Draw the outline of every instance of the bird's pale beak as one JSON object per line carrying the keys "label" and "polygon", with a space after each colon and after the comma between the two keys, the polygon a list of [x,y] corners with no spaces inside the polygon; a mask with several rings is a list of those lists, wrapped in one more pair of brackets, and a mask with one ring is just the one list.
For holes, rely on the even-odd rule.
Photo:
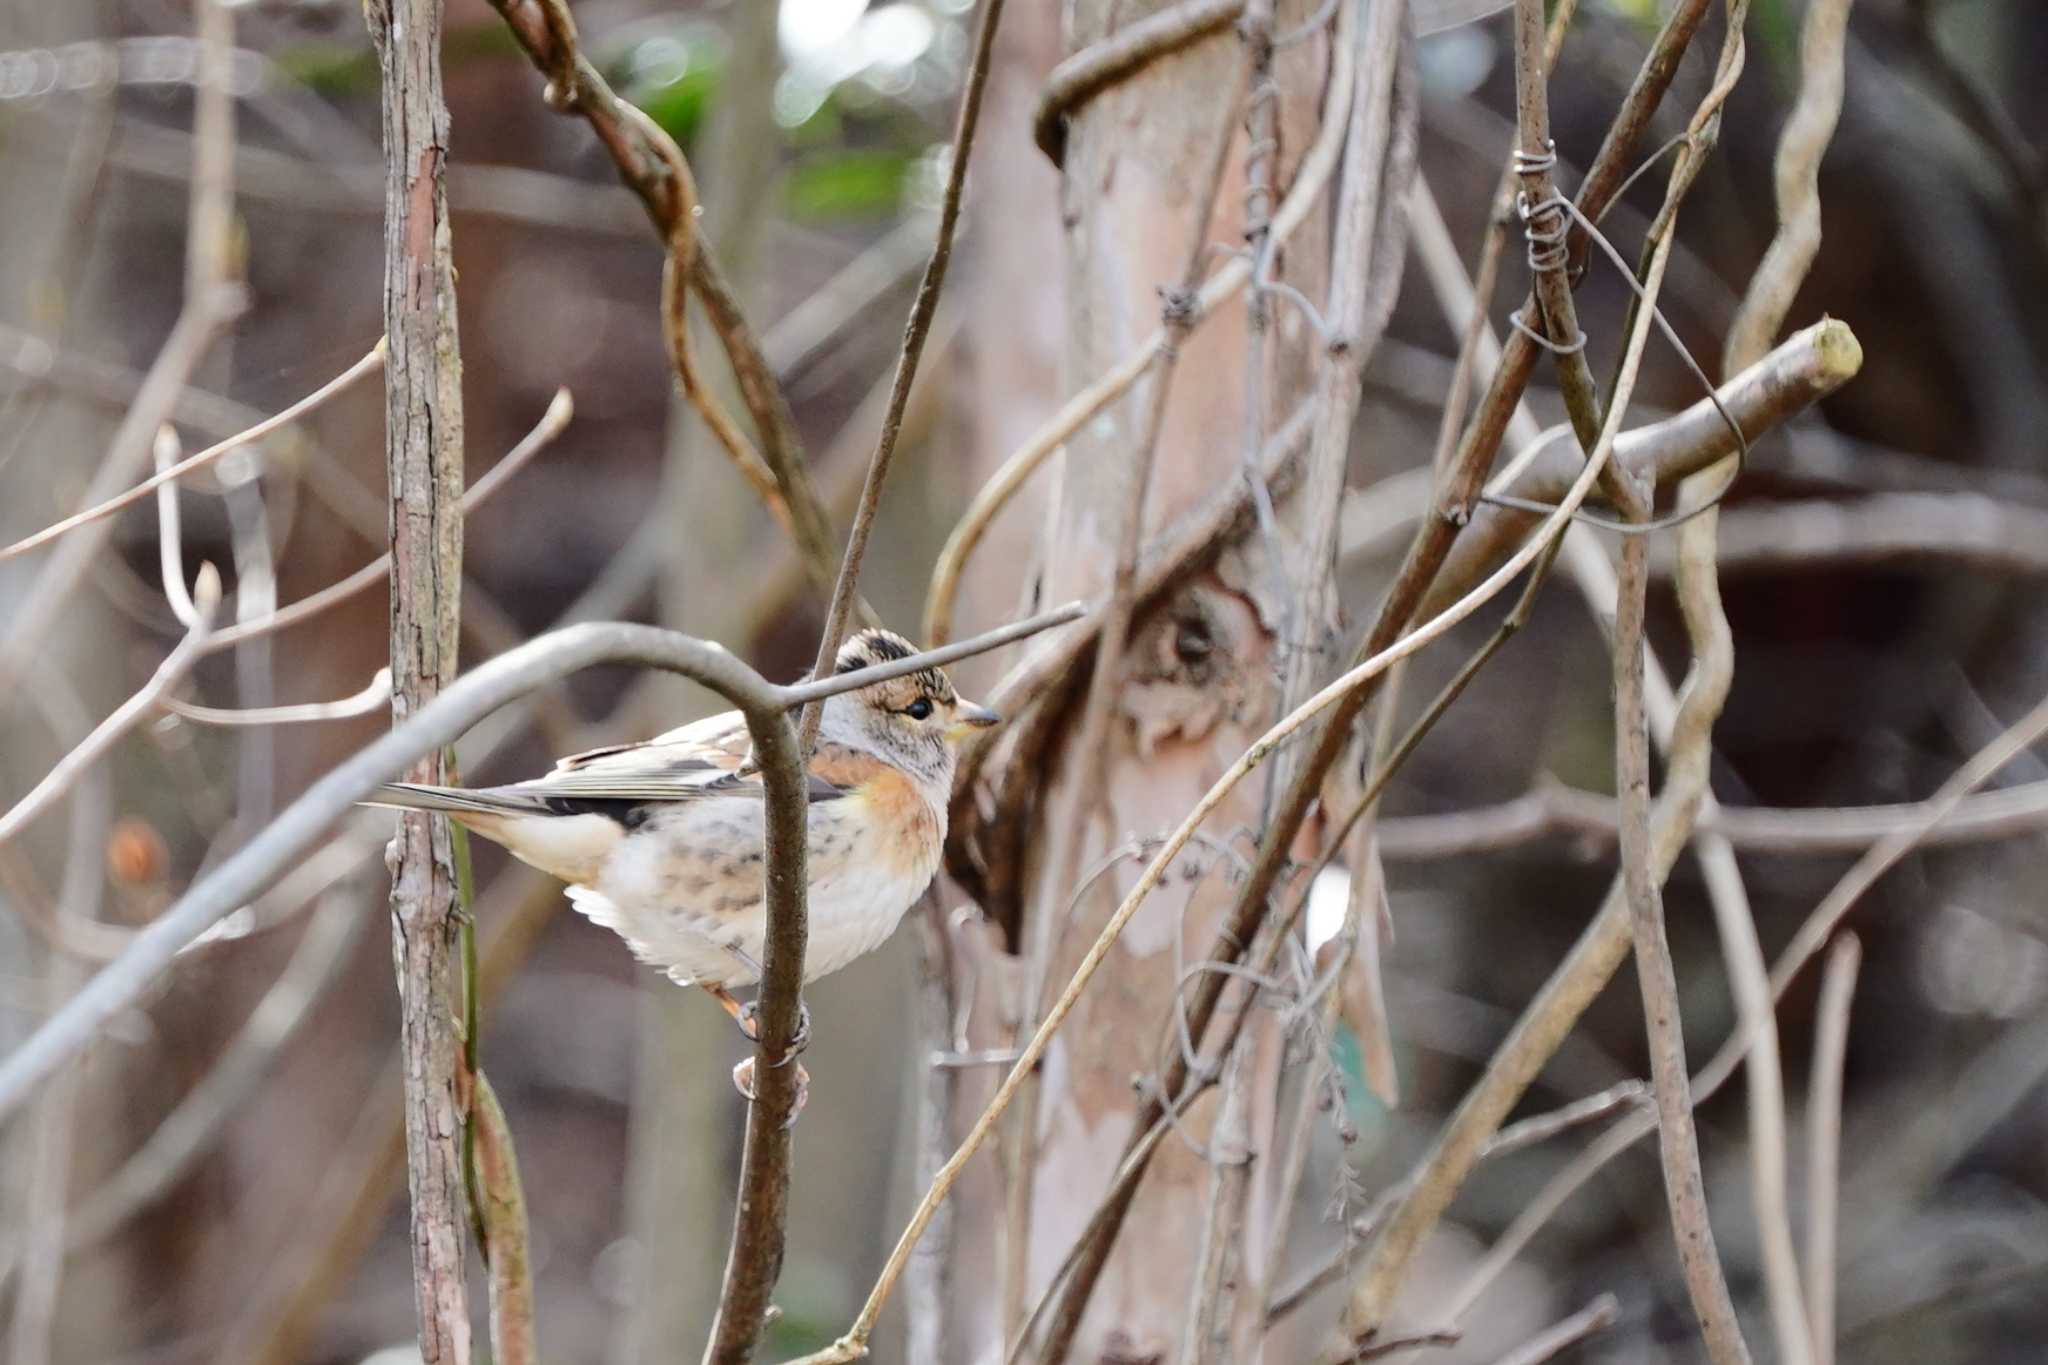
{"label": "bird's pale beak", "polygon": [[1001,722],[1001,716],[992,710],[963,700],[957,703],[954,712],[954,723],[947,732],[947,738],[957,741],[964,738],[975,730],[993,727]]}

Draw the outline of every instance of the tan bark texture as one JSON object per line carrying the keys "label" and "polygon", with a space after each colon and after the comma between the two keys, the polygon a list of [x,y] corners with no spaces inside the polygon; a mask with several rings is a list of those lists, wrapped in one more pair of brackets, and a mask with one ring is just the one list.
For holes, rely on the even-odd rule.
{"label": "tan bark texture", "polygon": [[[441,89],[441,0],[367,0],[366,17],[380,60],[386,174],[384,316],[390,346],[386,372],[386,440],[391,552],[390,658],[394,720],[403,720],[455,677],[462,546],[459,500],[463,477],[462,412],[451,234],[445,187],[450,121]],[[456,1091],[460,1057],[460,979],[456,970],[455,879],[448,826],[442,818],[408,813],[388,854],[392,878],[393,956],[400,990],[414,1275],[423,1365],[465,1365],[471,1355],[464,1267],[461,1132],[466,1102]],[[407,772],[408,781],[448,782],[445,759],[437,754]]]}

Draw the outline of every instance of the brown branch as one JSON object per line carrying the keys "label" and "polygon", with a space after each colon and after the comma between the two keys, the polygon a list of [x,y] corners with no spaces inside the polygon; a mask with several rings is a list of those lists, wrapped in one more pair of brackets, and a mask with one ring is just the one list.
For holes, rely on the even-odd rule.
{"label": "brown branch", "polygon": [[[1748,1084],[1752,1167],[1751,1200],[1757,1222],[1765,1293],[1779,1359],[1789,1365],[1810,1365],[1814,1338],[1799,1272],[1787,1195],[1787,1144],[1779,1044],[1769,987],[1752,914],[1738,892],[1713,896],[1727,950],[1731,987],[1751,1045]],[[1847,0],[1810,4],[1803,24],[1801,88],[1781,137],[1776,166],[1779,230],[1752,280],[1724,341],[1724,372],[1761,360],[1788,313],[1820,243],[1818,163],[1830,140],[1841,108]],[[1680,528],[1677,594],[1697,662],[1673,722],[1669,798],[1675,841],[1713,800],[1710,783],[1711,730],[1733,683],[1734,643],[1719,592],[1715,550],[1718,516],[1712,508]],[[1708,835],[1698,845],[1709,888],[1741,886],[1727,841]],[[1725,459],[1719,468],[1692,475],[1681,488],[1680,507],[1705,507],[1737,466]],[[1731,3],[1721,71],[1732,74],[1742,59],[1741,31],[1748,5]],[[1684,1085],[1682,1051],[1672,1072],[1673,1088]],[[1733,1337],[1732,1310],[1723,1337]]]}
{"label": "brown branch", "polygon": [[[989,72],[994,40],[1005,0],[982,0],[982,11],[958,109],[933,249],[909,314],[882,427],[866,476],[822,632],[812,676],[829,677],[851,612],[861,567],[883,488],[890,471],[909,395],[936,310],[953,248],[966,176]],[[815,739],[822,712],[815,707],[803,717],[800,727],[800,746],[808,753]]]}
{"label": "brown branch", "polygon": [[[389,0],[367,0],[365,15],[379,57],[386,166],[384,280],[386,447],[391,557],[390,655],[394,721],[402,721],[435,698],[456,675],[462,545],[463,427],[452,249],[444,181],[450,123],[441,86],[442,5],[398,5]],[[467,1098],[460,1083],[459,983],[454,970],[456,876],[447,821],[442,817],[407,812],[390,851],[392,931],[400,1003],[415,1299],[423,1365],[467,1365],[471,1353],[464,1251],[464,1186],[460,1133]],[[409,781],[437,784],[448,779],[444,752],[424,753],[404,774]]]}
{"label": "brown branch", "polygon": [[[1862,350],[1852,330],[1838,320],[1824,319],[1794,335],[1722,384],[1716,394],[1751,443],[1841,386],[1861,370]],[[1616,455],[1636,482],[1651,481],[1661,488],[1710,467],[1734,452],[1734,440],[1712,402],[1703,399],[1680,414],[1629,433],[1618,441]],[[1517,543],[1535,517],[1531,512],[1489,504],[1478,505],[1443,568],[1440,581],[1424,601],[1427,611],[1495,564],[1505,548]],[[1561,443],[1552,442],[1501,491],[1542,503],[1551,503],[1576,475],[1578,462]]]}
{"label": "brown branch", "polygon": [[[545,97],[560,113],[581,115],[610,156],[623,182],[640,200],[666,248],[664,295],[665,336],[678,379],[744,474],[755,480],[761,463],[774,474],[777,493],[807,570],[821,588],[832,576],[827,517],[801,457],[781,394],[759,341],[743,315],[707,243],[697,240],[692,217],[697,198],[687,162],[668,134],[636,107],[618,98],[581,49],[566,0],[490,0],[535,65],[550,78]],[[684,280],[697,291],[727,356],[763,447],[756,454],[702,382],[688,347],[688,328],[679,325]]]}
{"label": "brown branch", "polygon": [[[1423,1164],[1425,1175],[1392,1216],[1368,1256],[1344,1316],[1346,1342],[1371,1334],[1380,1324],[1410,1257],[1445,1209],[1469,1171],[1487,1136],[1495,1131],[1541,1065],[1611,975],[1628,946],[1627,906],[1619,895],[1611,897],[1564,965],[1558,969],[1489,1064],[1488,1070],[1436,1138]],[[1649,306],[1633,321],[1603,439],[1608,441],[1626,406],[1671,245],[1671,215],[1659,213],[1661,229],[1643,285]],[[1709,120],[1725,98],[1729,84],[1721,81],[1710,91],[1693,117],[1696,124]],[[1667,192],[1667,206],[1683,193],[1692,178],[1683,158]]]}
{"label": "brown branch", "polygon": [[1421,1348],[1455,1346],[1462,1340],[1462,1332],[1455,1329],[1432,1329],[1405,1333],[1362,1345],[1345,1359],[1342,1365],[1359,1365],[1395,1354]]}
{"label": "brown branch", "polygon": [[1615,627],[1616,733],[1622,875],[1647,1030],[1665,1186],[1682,1273],[1711,1358],[1718,1365],[1746,1365],[1750,1358],[1728,1289],[1707,1210],[1687,1075],[1680,1003],[1651,846],[1648,724],[1643,691],[1644,620],[1648,579],[1646,541],[1638,534],[1623,540]]}
{"label": "brown branch", "polygon": [[491,1358],[494,1365],[535,1365],[539,1358],[535,1326],[535,1302],[527,1210],[509,1124],[488,1079],[479,1071],[474,1078],[475,1090],[470,1111],[480,1201],[479,1216],[489,1280]]}
{"label": "brown branch", "polygon": [[[1567,265],[1566,230],[1577,222],[1568,219],[1549,170],[1556,157],[1550,131],[1547,90],[1549,76],[1542,0],[1516,0],[1514,29],[1517,117],[1514,168],[1522,185],[1515,202],[1527,237],[1536,308],[1525,308],[1515,334],[1531,327],[1546,333],[1567,414],[1582,451],[1590,451],[1602,424],[1596,387],[1584,354],[1584,337],[1577,320]],[[1612,467],[1602,489],[1631,519],[1646,520],[1647,505],[1621,469]]]}
{"label": "brown branch", "polygon": [[[1648,542],[1638,533],[1623,538],[1614,611],[1612,666],[1616,692],[1615,729],[1621,867],[1651,1057],[1666,1192],[1683,1276],[1711,1358],[1719,1365],[1747,1365],[1750,1358],[1727,1286],[1706,1206],[1696,1135],[1692,1125],[1679,998],[1650,845],[1650,740],[1644,685],[1648,575]],[[1568,415],[1581,445],[1588,448],[1600,425],[1599,403],[1575,316],[1566,267],[1569,250],[1544,245],[1562,238],[1566,223],[1547,172],[1551,151],[1547,104],[1547,74],[1542,68],[1543,0],[1517,0],[1515,30],[1518,107],[1518,157],[1526,173],[1520,206],[1531,245],[1530,260]],[[1626,520],[1642,524],[1651,518],[1653,484],[1638,483],[1617,468],[1604,487]],[[1658,220],[1667,227],[1682,192],[1676,178]],[[1697,161],[1690,148],[1684,166]]]}

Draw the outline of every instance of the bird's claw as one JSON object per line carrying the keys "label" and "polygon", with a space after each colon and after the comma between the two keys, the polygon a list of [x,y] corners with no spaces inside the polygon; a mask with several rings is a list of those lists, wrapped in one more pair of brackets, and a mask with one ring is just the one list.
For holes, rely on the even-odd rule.
{"label": "bird's claw", "polygon": [[786,1054],[773,1065],[779,1067],[787,1065],[808,1047],[812,1034],[812,1024],[810,1012],[807,1006],[799,1001],[799,1012],[795,1031]]}
{"label": "bird's claw", "polygon": [[[758,1094],[755,1083],[755,1057],[746,1057],[733,1068],[732,1077],[736,1089],[750,1103],[757,1102]],[[787,1128],[793,1125],[807,1103],[809,1084],[808,1072],[799,1063],[795,1072],[796,1094],[791,1110],[783,1126]],[[793,1058],[792,1054],[776,1065],[783,1065]]]}

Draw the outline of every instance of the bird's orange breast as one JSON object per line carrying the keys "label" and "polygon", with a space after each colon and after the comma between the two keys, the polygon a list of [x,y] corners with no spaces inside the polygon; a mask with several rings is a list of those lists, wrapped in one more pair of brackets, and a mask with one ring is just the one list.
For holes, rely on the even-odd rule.
{"label": "bird's orange breast", "polygon": [[865,820],[876,833],[877,874],[921,881],[929,878],[936,869],[942,833],[937,814],[913,781],[901,771],[878,764],[847,799],[858,804]]}

